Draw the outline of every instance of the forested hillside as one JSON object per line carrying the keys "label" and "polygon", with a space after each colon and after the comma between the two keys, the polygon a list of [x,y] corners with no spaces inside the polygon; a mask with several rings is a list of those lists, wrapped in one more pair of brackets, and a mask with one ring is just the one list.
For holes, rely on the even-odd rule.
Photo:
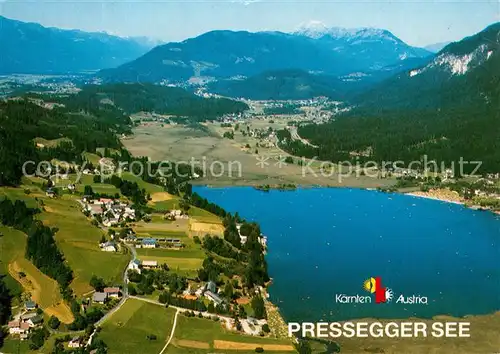
{"label": "forested hillside", "polygon": [[422,109],[432,108],[436,109],[461,106],[467,107],[486,104],[497,98],[500,93],[500,36],[500,23],[496,23],[482,31],[461,41],[450,44],[440,51],[432,61],[401,73],[383,82],[359,96],[352,102],[358,106],[369,107],[370,110],[377,109],[399,108]]}
{"label": "forested hillside", "polygon": [[321,96],[325,96],[334,99],[342,99],[344,95],[343,92],[348,88],[348,84],[334,77],[323,75],[316,75],[300,70],[283,70],[267,72],[241,80],[225,80],[217,81],[209,86],[210,91],[216,93],[226,96],[233,97],[241,97],[258,100],[288,100],[307,99]]}
{"label": "forested hillside", "polygon": [[[351,110],[330,123],[323,125],[308,125],[298,128],[300,136],[321,147],[316,149],[288,139],[283,148],[297,155],[317,156],[321,159],[339,161],[359,159],[364,160],[387,161],[403,160],[407,162],[421,159],[426,154],[428,159],[449,164],[463,159],[469,161],[483,161],[481,172],[500,172],[500,47],[496,41],[500,24],[496,24],[476,35],[446,46],[431,63],[393,78],[376,89],[359,96]],[[474,167],[468,166],[465,172],[470,172]],[[282,137],[290,137],[286,132],[282,132]]]}
{"label": "forested hillside", "polygon": [[95,115],[102,115],[109,111],[121,114],[131,114],[143,111],[186,117],[196,121],[213,120],[222,115],[232,113],[244,112],[248,107],[245,103],[223,98],[203,98],[195,95],[183,89],[175,87],[169,87],[150,84],[122,84],[92,85],[84,86],[80,92],[75,95],[64,97],[52,97],[51,99],[64,105],[68,111],[89,111]]}
{"label": "forested hillside", "polygon": [[[82,162],[81,154],[86,151],[95,152],[98,147],[106,146],[112,148],[119,148],[120,144],[116,134],[127,131],[129,119],[121,113],[119,115],[103,113],[98,117],[87,114],[68,113],[63,109],[48,110],[25,100],[15,100],[17,101],[0,102],[0,137],[3,145],[0,151],[0,164],[2,168],[0,175],[0,185],[14,185],[18,184],[22,175],[22,167],[25,161],[48,161],[54,158],[70,161]],[[57,147],[50,147],[36,148],[33,138],[41,137],[49,140],[63,138],[67,138],[71,141],[61,142]]]}

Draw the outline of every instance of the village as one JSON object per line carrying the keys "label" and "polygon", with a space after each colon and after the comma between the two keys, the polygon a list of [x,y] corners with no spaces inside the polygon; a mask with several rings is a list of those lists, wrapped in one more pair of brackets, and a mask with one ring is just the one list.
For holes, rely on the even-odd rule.
{"label": "village", "polygon": [[[171,265],[167,263],[161,263],[157,260],[139,259],[151,252],[161,252],[161,250],[180,251],[187,246],[184,237],[145,236],[137,233],[130,226],[137,222],[135,211],[129,203],[123,199],[101,198],[96,198],[91,195],[84,195],[79,201],[82,207],[82,212],[101,226],[104,230],[108,230],[111,239],[99,244],[100,249],[105,252],[119,252],[123,248],[128,249],[132,252],[133,258],[128,264],[125,275],[126,290],[119,286],[108,286],[101,289],[96,289],[91,298],[84,302],[88,305],[101,306],[106,305],[109,309],[117,305],[130,296],[134,298],[142,298],[134,291],[132,295],[130,289],[135,289],[135,284],[131,280],[144,273],[169,270]],[[236,319],[223,315],[229,312],[233,299],[227,297],[223,290],[212,281],[198,282],[192,280],[188,281],[187,288],[183,290],[180,296],[191,301],[197,301],[204,304],[208,310],[206,314],[199,311],[199,315],[209,318],[216,317],[229,330],[245,333],[254,336],[263,336],[270,331],[266,319],[257,319],[250,316],[243,318]],[[180,223],[186,223],[191,218],[185,210],[176,209],[162,211],[162,220],[167,223],[175,222]],[[237,224],[236,228],[242,245],[246,244],[248,237],[241,233],[242,224]],[[267,237],[261,234],[258,239],[263,248],[267,249]],[[264,288],[258,287],[255,294],[268,298]],[[122,228],[119,232],[117,228]]]}

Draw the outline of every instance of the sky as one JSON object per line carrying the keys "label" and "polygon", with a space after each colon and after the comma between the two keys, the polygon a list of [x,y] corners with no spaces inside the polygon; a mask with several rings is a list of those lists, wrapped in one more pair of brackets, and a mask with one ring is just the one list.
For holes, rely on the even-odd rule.
{"label": "sky", "polygon": [[17,20],[40,23],[45,26],[88,31],[101,31],[121,36],[143,36],[164,41],[180,41],[216,29],[247,30],[251,31],[272,30],[290,32],[311,21],[319,21],[330,27],[371,27],[387,29],[410,45],[421,46],[442,42],[458,40],[478,32],[494,22],[500,21],[500,0],[494,0],[418,0],[391,0],[355,0],[351,1],[321,0],[187,0],[80,0],[0,0],[0,15]]}

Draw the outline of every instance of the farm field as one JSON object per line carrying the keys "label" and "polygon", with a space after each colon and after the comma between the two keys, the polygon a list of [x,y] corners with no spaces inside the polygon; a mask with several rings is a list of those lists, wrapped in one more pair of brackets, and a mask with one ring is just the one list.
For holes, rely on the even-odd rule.
{"label": "farm field", "polygon": [[[34,208],[39,208],[42,212],[36,216],[48,226],[57,227],[58,231],[55,236],[57,244],[74,273],[74,279],[71,286],[78,297],[92,290],[89,284],[90,278],[95,274],[110,282],[121,282],[121,272],[129,261],[129,255],[118,253],[114,254],[100,251],[98,244],[103,233],[99,228],[92,226],[89,220],[82,214],[75,196],[64,195],[56,199],[48,198],[36,185],[26,183],[22,188],[0,188],[0,196],[5,195],[12,199],[18,199],[26,201],[28,206]],[[30,189],[30,195],[25,194],[24,189]]]}
{"label": "farm field", "polygon": [[[202,161],[206,161],[206,176],[194,181],[193,183],[215,185],[252,185],[293,183],[299,185],[316,185],[373,188],[393,185],[396,180],[388,179],[378,179],[365,176],[348,176],[339,181],[337,174],[329,175],[320,173],[320,161],[314,161],[310,166],[315,173],[305,170],[297,164],[277,165],[280,156],[285,157],[290,155],[276,147],[268,148],[257,146],[258,139],[246,136],[236,131],[234,140],[222,138],[222,134],[233,128],[222,128],[218,122],[204,124],[199,129],[178,125],[171,125],[148,122],[135,128],[133,136],[122,139],[122,143],[134,156],[149,156],[154,160],[162,161],[167,160],[182,161],[190,161],[193,157],[197,166],[202,167]],[[265,129],[268,127],[281,128],[286,125],[286,120],[277,120],[273,117],[274,123],[270,123],[270,119],[253,119],[247,122],[253,128]],[[210,167],[213,161],[223,162],[224,170],[221,174],[220,164],[214,164],[211,172]],[[263,166],[256,163],[263,159],[268,163]],[[240,124],[240,131],[247,124]],[[250,149],[246,148],[246,144],[250,145]]]}
{"label": "farm field", "polygon": [[114,186],[110,184],[102,183],[95,183],[93,179],[95,177],[92,175],[82,175],[80,181],[76,186],[76,190],[80,193],[84,193],[84,189],[86,185],[90,185],[95,193],[110,195],[120,194],[120,190]]}
{"label": "farm field", "polygon": [[[133,229],[138,236],[156,238],[179,238],[185,247],[180,249],[158,248],[153,249],[143,248],[136,248],[138,258],[143,261],[157,261],[159,265],[163,264],[167,264],[169,268],[189,276],[194,275],[201,266],[206,256],[200,245],[195,243],[189,235],[193,236],[192,227],[192,220],[180,220],[171,222],[160,219],[155,221],[153,218],[153,222],[147,223],[144,222],[136,223]],[[217,224],[217,226],[223,229],[222,224]],[[212,218],[217,218],[213,215],[208,213]],[[202,224],[206,226],[211,224]]]}
{"label": "farm field", "polygon": [[3,235],[0,238],[0,269],[2,274],[9,274],[6,284],[18,294],[22,292],[29,293],[31,298],[42,308],[47,315],[56,315],[63,323],[69,323],[73,321],[73,316],[68,306],[62,299],[57,282],[44,274],[39,270],[28,260],[24,258],[27,236],[21,232],[4,226],[0,226],[0,233]]}
{"label": "farm field", "polygon": [[156,257],[175,258],[203,258],[205,254],[201,248],[197,249],[196,248],[188,249],[190,248],[177,250],[173,249],[159,249],[161,248],[151,249],[140,248],[136,250],[140,258]]}
{"label": "farm field", "polygon": [[192,206],[188,211],[189,216],[197,221],[207,223],[222,223],[222,220],[217,216],[203,209],[201,209],[197,207]]}
{"label": "farm field", "polygon": [[4,340],[3,346],[1,348],[1,352],[7,354],[19,354],[36,353],[35,351],[31,351],[29,348],[29,341],[21,341],[17,339],[13,339],[8,337]]}
{"label": "farm field", "polygon": [[142,221],[134,223],[133,227],[135,232],[138,234],[163,233],[170,233],[168,232],[177,233],[182,233],[186,234],[189,230],[189,224],[187,220],[169,221],[163,219],[163,215],[153,214],[152,222],[147,223],[147,222]]}
{"label": "farm field", "polygon": [[88,219],[81,213],[79,204],[76,202],[75,197],[65,195],[57,199],[52,199],[48,198],[44,199],[45,207],[45,211],[41,214],[40,218],[46,224],[55,227],[59,229],[55,236],[58,245],[65,257],[74,273],[75,277],[71,285],[77,296],[79,296],[92,290],[89,284],[92,275],[98,275],[108,282],[121,282],[122,271],[125,267],[129,260],[128,254],[105,252],[101,251],[98,245],[102,235],[103,231],[92,225]]}
{"label": "farm field", "polygon": [[[98,335],[109,347],[108,354],[137,353],[159,353],[165,344],[171,332],[175,311],[161,306],[133,299],[128,299],[125,304],[102,325],[102,330]],[[147,335],[154,335],[158,338],[155,340],[148,340]]]}
{"label": "farm field", "polygon": [[204,252],[200,249],[183,249],[179,250],[163,249],[137,249],[138,258],[143,261],[157,261],[159,265],[167,264],[171,270],[176,271],[182,274],[194,275],[201,266],[205,257]]}
{"label": "farm field", "polygon": [[275,339],[250,336],[243,335],[231,332],[222,327],[221,323],[207,319],[191,318],[179,315],[177,321],[177,325],[172,343],[166,352],[171,353],[198,353],[221,352],[250,353],[255,352],[255,347],[261,347],[266,350],[263,352],[296,353],[290,340],[284,339]]}
{"label": "farm field", "polygon": [[40,138],[38,138],[33,139],[36,145],[44,145],[39,147],[43,147],[50,148],[57,147],[60,143],[67,142],[65,143],[70,143],[72,142],[71,139],[67,138],[62,138],[54,139],[50,140],[38,137]]}
{"label": "farm field", "polygon": [[173,199],[161,201],[151,202],[149,204],[155,211],[160,212],[164,212],[168,210],[180,209],[179,208],[179,201],[177,198],[173,198]]}

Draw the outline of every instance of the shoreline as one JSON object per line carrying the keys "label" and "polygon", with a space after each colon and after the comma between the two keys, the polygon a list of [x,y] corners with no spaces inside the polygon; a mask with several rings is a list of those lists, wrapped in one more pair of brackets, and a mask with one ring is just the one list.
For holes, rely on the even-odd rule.
{"label": "shoreline", "polygon": [[404,193],[396,192],[396,193],[413,197],[418,198],[428,199],[430,200],[439,201],[452,204],[467,206],[465,202],[447,199],[436,196],[429,195],[419,194],[419,192],[414,192]]}
{"label": "shoreline", "polygon": [[191,185],[198,187],[203,187],[216,189],[225,188],[239,188],[237,187],[252,188],[264,192],[274,191],[287,192],[293,192],[302,189],[347,189],[373,191],[385,193],[392,193],[407,196],[443,202],[462,206],[469,209],[479,211],[488,211],[496,215],[500,215],[500,211],[497,211],[482,207],[479,205],[467,203],[463,198],[457,195],[452,197],[444,195],[440,192],[445,191],[452,192],[446,189],[441,189],[435,192],[437,193],[432,192],[410,191],[412,192],[398,191],[389,192],[372,187],[350,186],[322,185],[316,184],[299,184],[295,185],[295,188],[281,188],[272,186],[268,189],[261,189],[258,185],[248,184],[211,184],[200,181]]}
{"label": "shoreline", "polygon": [[493,210],[489,208],[486,208],[476,204],[471,203],[467,203],[462,197],[454,198],[456,197],[448,198],[441,193],[444,191],[447,193],[451,191],[444,189],[434,191],[426,192],[414,192],[402,193],[402,194],[417,198],[421,198],[426,199],[438,201],[462,206],[468,209],[478,211],[486,211],[491,213],[495,215],[500,215],[500,211]]}

